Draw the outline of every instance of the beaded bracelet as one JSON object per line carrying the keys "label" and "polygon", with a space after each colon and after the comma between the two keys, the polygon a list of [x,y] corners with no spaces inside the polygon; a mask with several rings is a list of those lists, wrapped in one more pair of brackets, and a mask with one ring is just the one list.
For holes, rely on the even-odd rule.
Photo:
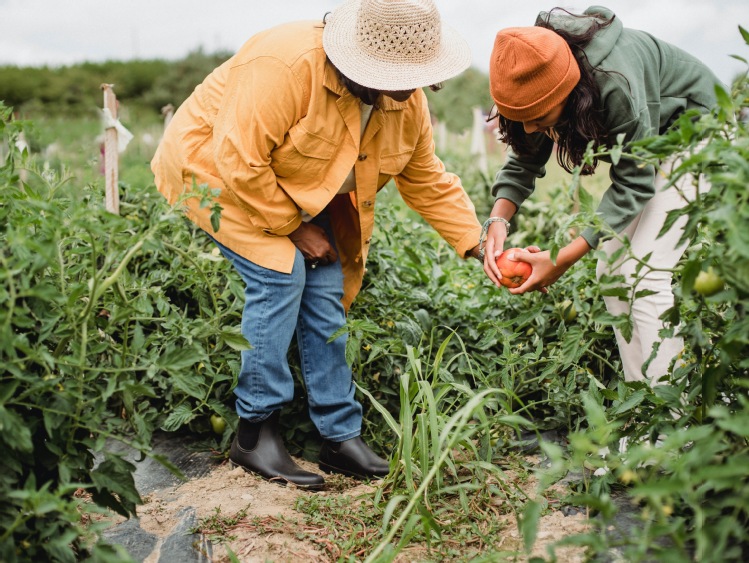
{"label": "beaded bracelet", "polygon": [[508,236],[510,232],[510,224],[508,220],[502,217],[490,217],[483,223],[479,243],[479,253],[478,257],[479,261],[483,263],[485,255],[485,251],[484,246],[488,233],[488,229],[491,224],[495,222],[500,222],[504,224],[506,228],[507,234]]}

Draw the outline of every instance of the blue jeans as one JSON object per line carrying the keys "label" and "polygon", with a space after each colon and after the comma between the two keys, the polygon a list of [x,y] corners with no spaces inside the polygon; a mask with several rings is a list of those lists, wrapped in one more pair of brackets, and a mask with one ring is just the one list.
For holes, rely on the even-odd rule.
{"label": "blue jeans", "polygon": [[[253,348],[242,352],[240,372],[235,390],[237,411],[240,417],[255,422],[261,421],[293,400],[294,384],[287,356],[292,337],[296,333],[302,372],[307,391],[310,417],[323,438],[335,441],[343,441],[360,435],[362,419],[362,406],[355,400],[352,373],[345,359],[346,335],[342,335],[331,342],[327,340],[346,323],[345,311],[340,301],[343,294],[343,276],[340,261],[312,269],[297,249],[291,275],[264,268],[238,255],[214,240],[224,256],[233,264],[245,283],[245,302],[240,330]],[[327,217],[312,220],[327,230],[330,240],[334,241]]]}

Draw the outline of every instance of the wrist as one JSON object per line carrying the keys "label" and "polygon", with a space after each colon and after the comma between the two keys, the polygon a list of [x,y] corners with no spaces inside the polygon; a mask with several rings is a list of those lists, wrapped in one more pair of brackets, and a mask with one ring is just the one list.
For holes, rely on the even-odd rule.
{"label": "wrist", "polygon": [[490,213],[490,216],[498,216],[503,217],[509,220],[517,213],[518,207],[511,201],[505,198],[497,198],[495,202]]}
{"label": "wrist", "polygon": [[488,235],[488,230],[492,223],[499,222],[504,223],[506,230],[505,239],[510,231],[510,224],[508,220],[500,216],[490,216],[483,224],[478,246],[479,250],[478,259],[483,262],[485,254],[485,245]]}
{"label": "wrist", "polygon": [[491,215],[484,224],[487,226],[494,222],[498,222],[502,223],[505,227],[506,231],[506,236],[509,236],[511,227],[510,226],[510,222],[505,217],[498,215]]}
{"label": "wrist", "polygon": [[590,245],[582,237],[578,237],[566,246],[560,250],[556,261],[557,265],[563,267],[565,271],[568,269],[590,251],[591,249]]}

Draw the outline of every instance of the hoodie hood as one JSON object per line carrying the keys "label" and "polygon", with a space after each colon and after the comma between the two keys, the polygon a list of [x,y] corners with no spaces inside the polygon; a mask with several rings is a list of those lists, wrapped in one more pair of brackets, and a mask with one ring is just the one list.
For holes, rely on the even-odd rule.
{"label": "hoodie hood", "polygon": [[560,10],[549,12],[540,12],[536,20],[536,25],[548,20],[549,24],[555,28],[577,34],[583,33],[589,29],[596,19],[605,21],[614,18],[612,24],[598,31],[592,40],[585,48],[585,52],[590,65],[594,68],[600,65],[603,60],[610,54],[622,32],[623,25],[620,19],[616,17],[613,11],[601,6],[591,6],[581,15],[572,15]]}

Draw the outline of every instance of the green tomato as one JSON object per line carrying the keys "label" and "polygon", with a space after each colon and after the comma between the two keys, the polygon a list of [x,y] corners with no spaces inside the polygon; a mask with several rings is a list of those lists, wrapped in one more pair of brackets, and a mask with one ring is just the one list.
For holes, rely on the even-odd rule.
{"label": "green tomato", "polygon": [[567,322],[571,322],[575,320],[577,316],[577,312],[574,303],[568,299],[556,305],[558,313],[563,320]]}
{"label": "green tomato", "polygon": [[219,435],[223,434],[226,427],[226,421],[220,415],[216,414],[212,414],[210,417],[210,422],[213,432]]}
{"label": "green tomato", "polygon": [[712,267],[708,267],[707,271],[701,271],[697,276],[694,283],[694,290],[704,296],[710,296],[720,291],[724,288],[724,280],[714,271]]}

